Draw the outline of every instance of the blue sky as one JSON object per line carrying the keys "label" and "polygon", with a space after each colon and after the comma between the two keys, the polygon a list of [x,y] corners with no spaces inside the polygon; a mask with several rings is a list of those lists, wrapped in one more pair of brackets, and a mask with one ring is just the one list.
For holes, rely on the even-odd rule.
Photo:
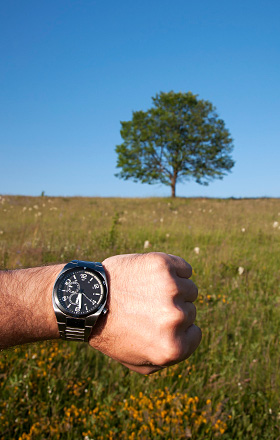
{"label": "blue sky", "polygon": [[279,146],[280,108],[280,32],[279,27],[280,3],[276,1],[173,0],[97,1],[60,0],[36,1],[9,0],[0,2],[0,49],[1,57],[0,80],[0,151],[1,155],[0,194],[40,195],[43,190],[49,195],[120,196],[129,197],[169,196],[170,188],[162,186],[137,184],[114,177],[116,162],[115,146],[121,142],[120,121],[130,120],[133,111],[147,109],[152,105],[151,97],[161,91],[190,91],[212,102],[234,138],[234,158],[236,164],[231,173],[221,181],[217,180],[205,187],[190,181],[177,186],[177,196],[243,197],[280,196],[279,183],[280,150]]}

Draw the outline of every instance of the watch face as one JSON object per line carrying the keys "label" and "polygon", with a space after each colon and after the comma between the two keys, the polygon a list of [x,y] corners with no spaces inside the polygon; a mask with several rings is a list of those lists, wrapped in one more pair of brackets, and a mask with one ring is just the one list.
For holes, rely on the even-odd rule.
{"label": "watch face", "polygon": [[55,293],[61,309],[67,314],[74,316],[86,316],[98,310],[101,305],[103,305],[106,298],[106,286],[105,282],[101,277],[87,269],[79,268],[66,271],[58,280],[55,287]]}

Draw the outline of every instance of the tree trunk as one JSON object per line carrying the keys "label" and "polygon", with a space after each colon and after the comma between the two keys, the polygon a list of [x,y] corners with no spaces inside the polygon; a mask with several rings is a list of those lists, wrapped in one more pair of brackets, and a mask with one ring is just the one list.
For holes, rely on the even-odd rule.
{"label": "tree trunk", "polygon": [[171,180],[171,186],[172,194],[172,198],[175,198],[176,196],[176,184],[177,176],[177,172],[174,171],[174,173]]}

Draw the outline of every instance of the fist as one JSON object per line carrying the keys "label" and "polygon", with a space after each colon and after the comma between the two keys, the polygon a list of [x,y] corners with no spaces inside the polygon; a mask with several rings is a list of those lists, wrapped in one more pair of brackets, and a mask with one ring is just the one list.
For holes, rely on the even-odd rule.
{"label": "fist", "polygon": [[172,255],[161,253],[149,253],[112,256],[102,262],[108,279],[109,293],[107,305],[108,313],[99,319],[93,330],[89,343],[95,348],[133,370],[143,374],[149,374],[165,367],[179,362],[189,357],[198,346],[201,340],[201,331],[194,323],[196,315],[196,309],[193,303],[196,299],[198,293],[196,285],[189,279],[192,273],[191,266],[182,258]]}

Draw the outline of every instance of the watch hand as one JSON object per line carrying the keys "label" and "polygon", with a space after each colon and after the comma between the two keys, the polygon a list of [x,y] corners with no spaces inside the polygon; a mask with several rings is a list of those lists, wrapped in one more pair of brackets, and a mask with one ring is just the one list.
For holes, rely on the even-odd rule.
{"label": "watch hand", "polygon": [[95,302],[97,301],[92,300],[89,298],[88,298],[87,294],[86,296],[84,292],[81,293],[93,304],[97,303]]}

